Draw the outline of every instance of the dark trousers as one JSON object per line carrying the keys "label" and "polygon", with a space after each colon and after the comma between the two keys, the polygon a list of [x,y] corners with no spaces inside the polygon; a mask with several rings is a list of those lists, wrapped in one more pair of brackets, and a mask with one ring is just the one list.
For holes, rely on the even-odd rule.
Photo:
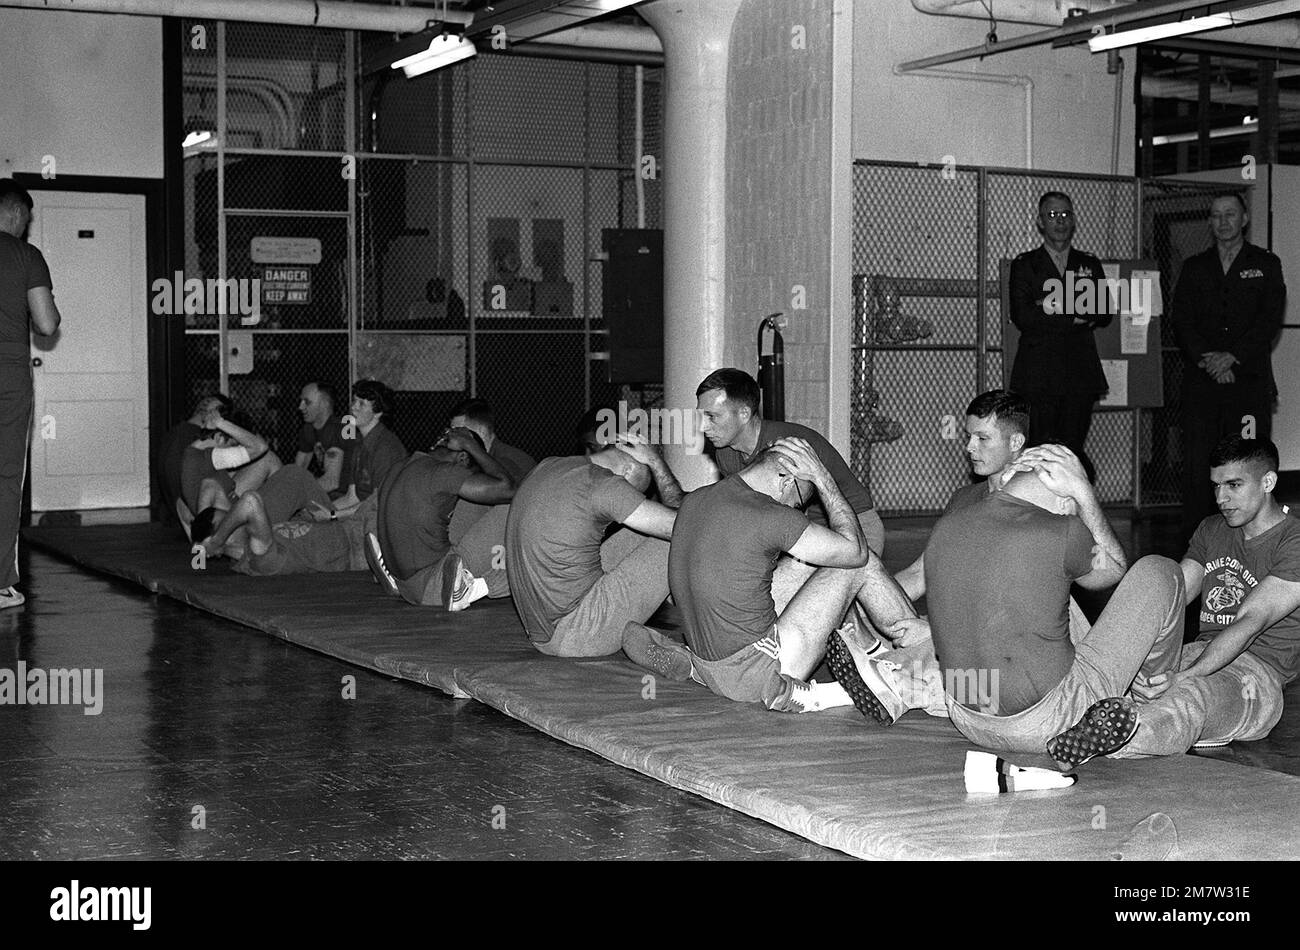
{"label": "dark trousers", "polygon": [[1273,399],[1271,386],[1266,379],[1246,379],[1228,384],[1217,384],[1200,367],[1184,365],[1184,380],[1181,393],[1183,435],[1182,474],[1183,528],[1185,538],[1189,539],[1201,520],[1217,511],[1210,475],[1210,457],[1215,446],[1225,435],[1243,435],[1252,416],[1255,438],[1271,438]]}
{"label": "dark trousers", "polygon": [[24,363],[15,365],[0,363],[0,588],[6,588],[18,582],[17,548],[33,406],[33,393],[30,367]]}
{"label": "dark trousers", "polygon": [[1096,394],[1044,394],[1026,393],[1031,405],[1030,426],[1027,442],[1030,446],[1052,443],[1065,445],[1079,457],[1091,481],[1096,482],[1095,469],[1084,448],[1090,426],[1093,407],[1097,399]]}

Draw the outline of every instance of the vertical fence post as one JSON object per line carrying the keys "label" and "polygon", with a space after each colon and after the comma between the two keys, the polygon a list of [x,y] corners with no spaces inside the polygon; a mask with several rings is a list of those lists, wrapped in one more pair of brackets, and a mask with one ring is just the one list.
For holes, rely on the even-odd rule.
{"label": "vertical fence post", "polygon": [[987,230],[988,224],[987,201],[987,168],[979,167],[977,175],[977,235],[976,310],[977,321],[976,334],[976,393],[984,393],[987,388],[987,326],[986,274],[987,270]]}
{"label": "vertical fence post", "polygon": [[[228,132],[227,125],[226,70],[226,33],[224,20],[218,20],[217,25],[217,214],[218,278],[223,281],[227,278],[228,259],[227,248],[227,226],[225,208],[225,150]],[[229,395],[228,337],[228,321],[223,306],[218,314],[218,354],[219,392]]]}
{"label": "vertical fence post", "polygon": [[357,378],[358,318],[358,275],[361,269],[358,259],[357,234],[357,181],[360,174],[360,151],[357,139],[356,112],[357,91],[355,84],[357,69],[355,31],[345,31],[345,52],[344,135],[343,150],[346,156],[352,156],[352,173],[347,182],[347,201],[348,217],[347,252],[348,268],[347,272],[348,292],[346,298],[348,394],[347,398],[350,406],[350,388]]}

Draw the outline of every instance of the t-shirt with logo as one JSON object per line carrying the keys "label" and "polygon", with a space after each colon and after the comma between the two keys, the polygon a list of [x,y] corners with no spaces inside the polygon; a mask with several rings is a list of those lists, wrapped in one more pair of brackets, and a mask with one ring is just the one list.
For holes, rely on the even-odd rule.
{"label": "t-shirt with logo", "polygon": [[536,466],[519,487],[510,505],[506,533],[506,562],[512,597],[529,639],[542,644],[553,638],[556,623],[574,610],[603,575],[600,547],[608,526],[625,521],[647,498],[622,477],[583,457],[549,457]]}
{"label": "t-shirt with logo", "polygon": [[709,662],[723,659],[770,635],[777,616],[770,587],[778,558],[796,544],[810,523],[801,512],[753,489],[737,474],[711,485],[686,494],[677,513],[669,552],[669,582],[674,601],[683,613],[685,638],[692,651]]}
{"label": "t-shirt with logo", "polygon": [[[1194,533],[1185,557],[1203,564],[1205,573],[1199,620],[1200,640],[1209,640],[1235,621],[1241,604],[1265,577],[1271,576],[1287,582],[1300,582],[1300,521],[1288,513],[1279,523],[1256,537],[1247,540],[1243,529],[1230,527],[1220,513],[1204,519]],[[1247,650],[1279,672],[1285,685],[1300,676],[1300,608],[1260,633]]]}
{"label": "t-shirt with logo", "polygon": [[[746,456],[734,447],[713,448],[710,442],[707,447],[720,473],[724,478],[738,472],[747,466],[765,449],[780,439],[793,437],[806,440],[832,477],[844,498],[857,514],[873,509],[873,502],[868,488],[857,478],[836,449],[822,435],[807,427],[796,423],[763,419],[761,423],[754,452]],[[809,518],[816,523],[824,525],[829,523],[823,504],[818,500],[808,505]]]}
{"label": "t-shirt with logo", "polygon": [[451,547],[448,532],[449,517],[457,502],[461,486],[472,473],[466,468],[454,462],[436,460],[426,453],[419,452],[391,470],[378,491],[377,535],[388,567],[398,580],[405,580],[441,560]]}
{"label": "t-shirt with logo", "polygon": [[308,462],[308,470],[318,478],[324,474],[324,464],[327,451],[334,448],[342,449],[345,453],[340,473],[340,488],[345,488],[342,482],[346,480],[346,475],[350,469],[351,460],[350,455],[359,442],[359,438],[345,438],[343,422],[336,416],[331,416],[319,430],[306,421],[300,430],[297,447],[298,452],[310,453],[312,457]]}

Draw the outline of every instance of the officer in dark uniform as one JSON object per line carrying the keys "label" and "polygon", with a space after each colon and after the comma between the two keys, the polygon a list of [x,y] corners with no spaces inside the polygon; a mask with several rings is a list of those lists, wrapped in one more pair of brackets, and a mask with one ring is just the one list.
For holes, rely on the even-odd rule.
{"label": "officer in dark uniform", "polygon": [[1277,392],[1271,364],[1271,349],[1282,325],[1286,291],[1279,257],[1243,239],[1249,217],[1243,197],[1236,192],[1216,196],[1211,205],[1209,225],[1216,244],[1184,261],[1172,302],[1172,317],[1183,359],[1182,408],[1183,430],[1183,533],[1189,537],[1203,518],[1216,511],[1209,476],[1209,459],[1214,445],[1229,433],[1257,439],[1270,439],[1273,408]]}
{"label": "officer in dark uniform", "polygon": [[1068,446],[1083,462],[1090,478],[1095,481],[1094,470],[1084,451],[1094,402],[1108,390],[1092,331],[1109,324],[1112,316],[1100,260],[1071,246],[1076,226],[1071,198],[1060,192],[1046,192],[1039,200],[1037,225],[1044,244],[1015,258],[1010,269],[1010,317],[1021,334],[1009,387],[1029,399],[1031,410],[1028,444],[1060,443]]}

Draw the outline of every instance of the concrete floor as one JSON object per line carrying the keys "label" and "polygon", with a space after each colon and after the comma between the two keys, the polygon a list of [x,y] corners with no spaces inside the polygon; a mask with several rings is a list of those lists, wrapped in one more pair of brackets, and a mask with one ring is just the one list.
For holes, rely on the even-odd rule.
{"label": "concrete floor", "polygon": [[[37,553],[23,553],[27,606],[0,612],[0,667],[103,668],[103,713],[89,717],[78,707],[0,705],[0,859],[182,858],[723,859],[770,858],[841,859],[841,855],[551,739],[485,706],[364,671]],[[1300,774],[1300,709],[1295,707],[1269,739],[1213,753],[1247,765]],[[1129,552],[1177,554],[1176,519],[1162,516],[1137,522],[1113,518]],[[897,570],[922,550],[932,519],[900,519],[889,523],[888,564]],[[356,677],[356,700],[336,702],[347,676]]]}

